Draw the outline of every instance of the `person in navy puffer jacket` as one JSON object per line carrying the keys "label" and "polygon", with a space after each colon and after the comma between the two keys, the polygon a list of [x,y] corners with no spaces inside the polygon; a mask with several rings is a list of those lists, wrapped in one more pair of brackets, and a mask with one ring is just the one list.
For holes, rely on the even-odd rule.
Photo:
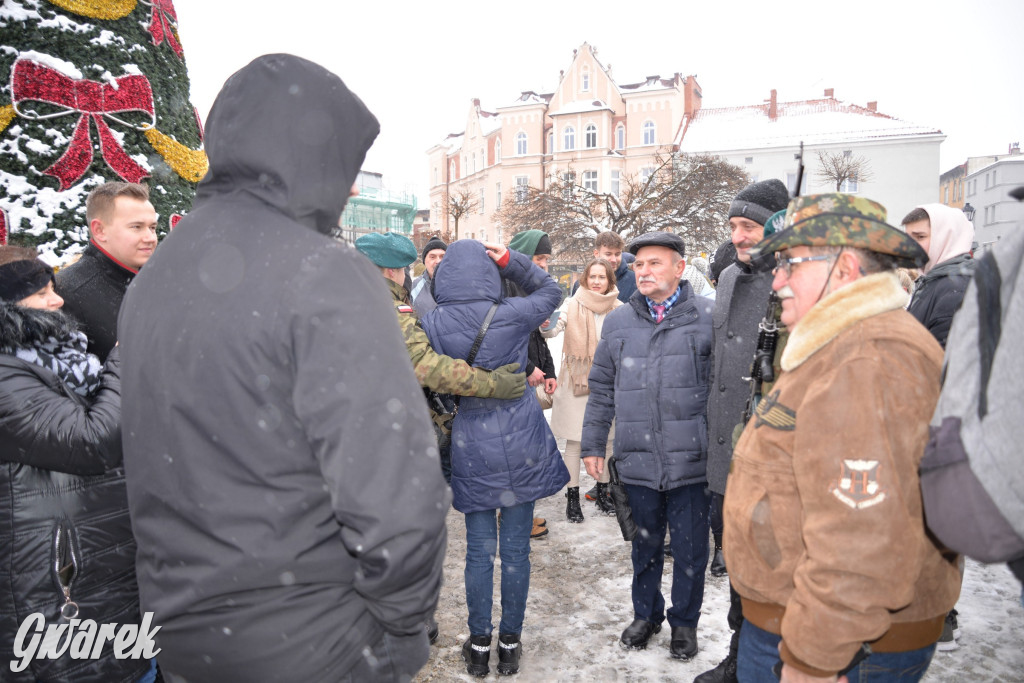
{"label": "person in navy puffer jacket", "polygon": [[670,655],[687,661],[697,654],[696,628],[701,609],[708,552],[709,499],[706,492],[707,434],[706,416],[712,348],[711,300],[697,296],[683,276],[685,247],[682,239],[673,233],[655,232],[634,239],[628,249],[637,256],[634,266],[638,290],[627,303],[607,315],[589,377],[590,393],[584,417],[581,451],[588,473],[596,477],[602,472],[609,428],[615,418],[614,457],[620,479],[628,494],[632,517],[641,530],[632,541],[634,620],[619,639],[626,649],[644,649],[666,618],[665,601],[660,590],[664,560],[664,542],[667,526],[674,563],[671,608],[666,611],[671,630]]}
{"label": "person in navy puffer jacket", "polygon": [[[470,635],[463,648],[470,674],[487,675],[492,626],[491,620],[494,554],[500,550],[502,577],[502,615],[499,627],[499,673],[516,673],[521,649],[519,642],[526,606],[530,569],[529,557],[534,501],[557,493],[570,478],[536,397],[530,391],[517,400],[463,397],[452,427],[452,474],[453,506],[466,515],[467,553],[465,576]],[[562,297],[557,283],[528,257],[498,245],[486,245],[463,239],[452,244],[434,273],[434,297],[438,307],[421,320],[435,351],[457,358],[467,358],[489,309],[497,303],[496,310],[472,365],[492,370],[513,362],[525,367],[529,334],[549,317]],[[528,293],[525,297],[503,298],[502,277],[512,281]],[[500,539],[496,513],[501,510]]]}

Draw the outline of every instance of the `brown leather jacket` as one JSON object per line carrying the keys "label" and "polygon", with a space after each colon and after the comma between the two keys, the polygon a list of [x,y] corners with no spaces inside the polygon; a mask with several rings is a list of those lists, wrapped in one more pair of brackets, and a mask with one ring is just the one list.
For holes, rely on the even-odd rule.
{"label": "brown leather jacket", "polygon": [[958,598],[961,578],[957,557],[944,552],[927,536],[917,470],[928,436],[928,424],[938,398],[942,351],[929,332],[901,308],[907,299],[891,273],[864,277],[832,294],[809,311],[793,330],[782,358],[783,375],[761,403],[737,444],[725,499],[725,554],[731,581],[743,599],[745,617],[759,627],[782,636],[782,660],[812,675],[827,676],[845,668],[864,641],[876,651],[901,652],[925,647],[939,639],[944,616]]}

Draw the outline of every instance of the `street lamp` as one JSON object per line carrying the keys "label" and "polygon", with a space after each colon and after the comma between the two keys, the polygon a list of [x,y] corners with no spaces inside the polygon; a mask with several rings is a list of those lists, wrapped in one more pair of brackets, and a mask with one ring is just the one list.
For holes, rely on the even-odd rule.
{"label": "street lamp", "polygon": [[973,220],[975,213],[975,209],[968,201],[962,209],[965,215],[969,222],[973,222]]}

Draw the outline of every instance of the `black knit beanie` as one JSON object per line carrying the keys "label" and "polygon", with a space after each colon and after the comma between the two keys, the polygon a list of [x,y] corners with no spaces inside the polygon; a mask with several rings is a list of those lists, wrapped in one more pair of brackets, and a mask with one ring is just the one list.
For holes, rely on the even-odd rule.
{"label": "black knit beanie", "polygon": [[448,246],[445,242],[438,237],[435,236],[428,240],[422,251],[421,257],[424,263],[429,252],[438,249],[446,251]]}
{"label": "black knit beanie", "polygon": [[743,217],[751,220],[763,226],[772,215],[778,211],[786,209],[790,199],[786,186],[778,178],[752,183],[739,192],[731,204],[728,217]]}
{"label": "black knit beanie", "polygon": [[16,260],[0,265],[0,300],[15,303],[41,290],[54,279],[54,270],[41,260],[37,258],[33,259]]}
{"label": "black knit beanie", "polygon": [[545,233],[539,239],[535,250],[533,256],[542,255],[548,255],[552,254],[552,247],[549,236]]}
{"label": "black knit beanie", "polygon": [[717,283],[721,273],[730,265],[736,261],[736,246],[729,240],[720,245],[713,254],[709,267],[711,276],[712,283]]}

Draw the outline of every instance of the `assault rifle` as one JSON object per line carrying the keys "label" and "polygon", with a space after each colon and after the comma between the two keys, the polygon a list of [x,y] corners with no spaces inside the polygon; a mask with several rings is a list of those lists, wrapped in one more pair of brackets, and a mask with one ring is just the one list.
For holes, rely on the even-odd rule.
{"label": "assault rifle", "polygon": [[[753,415],[762,397],[762,388],[765,383],[775,382],[774,361],[779,336],[781,309],[781,301],[773,290],[769,297],[766,314],[758,326],[759,334],[750,375],[747,379],[751,384],[751,391],[743,416],[744,426]],[[801,141],[798,156],[798,169],[794,197],[799,196],[804,172],[803,143]]]}

